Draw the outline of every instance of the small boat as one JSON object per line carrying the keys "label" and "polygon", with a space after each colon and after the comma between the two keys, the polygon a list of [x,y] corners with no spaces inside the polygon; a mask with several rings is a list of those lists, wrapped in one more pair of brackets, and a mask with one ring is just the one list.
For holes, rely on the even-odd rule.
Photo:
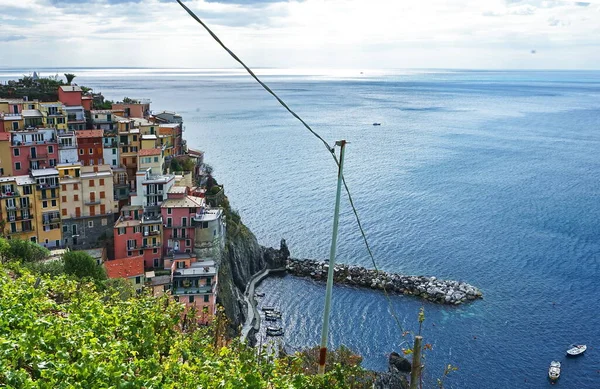
{"label": "small boat", "polygon": [[570,345],[567,351],[566,351],[568,355],[573,356],[581,355],[582,354],[587,350],[587,346],[585,345],[577,345],[574,344]]}
{"label": "small boat", "polygon": [[373,123],[373,126],[379,126],[382,124],[380,123],[377,122]]}
{"label": "small boat", "polygon": [[266,332],[267,336],[283,336],[284,332],[284,330],[280,327],[267,327]]}
{"label": "small boat", "polygon": [[275,321],[281,318],[281,313],[278,311],[269,311],[265,312],[265,320],[270,321]]}
{"label": "small boat", "polygon": [[256,292],[255,295],[255,297],[264,297],[265,295],[265,293],[263,292]]}
{"label": "small boat", "polygon": [[263,312],[274,311],[275,311],[275,308],[271,306],[265,306],[261,308]]}
{"label": "small boat", "polygon": [[559,376],[560,378],[561,363],[557,361],[552,361],[550,365],[550,367],[548,373],[549,378],[553,381],[558,380]]}

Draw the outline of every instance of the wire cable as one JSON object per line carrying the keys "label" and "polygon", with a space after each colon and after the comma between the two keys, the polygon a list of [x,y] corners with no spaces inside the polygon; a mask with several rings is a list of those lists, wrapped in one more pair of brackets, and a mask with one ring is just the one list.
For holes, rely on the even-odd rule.
{"label": "wire cable", "polygon": [[[262,81],[256,75],[236,54],[225,45],[213,31],[180,0],[176,0],[183,9],[208,32],[215,41],[237,62],[244,67],[247,72],[292,115],[297,119],[317,138],[322,142],[333,158],[339,168],[339,161],[335,153],[335,149],[331,146],[298,115],[274,92]],[[345,178],[342,173],[343,185],[362,237],[371,260],[376,272],[379,273],[380,271],[376,263],[372,250],[368,241],[363,227]],[[384,284],[383,291],[388,303],[390,313],[394,319],[403,336],[407,333],[403,328],[393,306],[392,302]]]}

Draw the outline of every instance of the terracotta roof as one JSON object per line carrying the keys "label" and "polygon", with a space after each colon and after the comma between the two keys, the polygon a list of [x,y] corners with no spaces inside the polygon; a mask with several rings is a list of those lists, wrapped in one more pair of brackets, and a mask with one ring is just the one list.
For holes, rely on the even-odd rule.
{"label": "terracotta roof", "polygon": [[103,263],[109,278],[126,278],[140,276],[144,276],[144,259],[143,255],[127,258],[107,261]]}
{"label": "terracotta roof", "polygon": [[76,137],[79,138],[102,138],[103,136],[103,130],[79,130],[77,131],[76,132]]}
{"label": "terracotta roof", "polygon": [[160,155],[161,153],[161,149],[142,149],[138,151],[139,156],[143,156]]}

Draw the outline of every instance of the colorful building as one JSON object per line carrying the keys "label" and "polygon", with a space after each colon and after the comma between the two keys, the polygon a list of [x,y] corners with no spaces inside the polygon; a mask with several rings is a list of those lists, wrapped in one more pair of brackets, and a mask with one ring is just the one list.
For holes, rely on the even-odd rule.
{"label": "colorful building", "polygon": [[58,145],[55,130],[50,128],[44,128],[14,132],[11,133],[11,151],[13,173],[16,175],[22,175],[27,174],[32,170],[55,167],[58,160]]}
{"label": "colorful building", "polygon": [[13,170],[11,142],[11,134],[7,132],[0,132],[0,176],[13,176]]}
{"label": "colorful building", "polygon": [[59,100],[58,102],[38,103],[38,109],[42,115],[42,122],[43,126],[48,128],[50,127],[64,130],[68,129],[67,120],[67,111],[65,106]]}
{"label": "colorful building", "polygon": [[101,129],[105,131],[112,132],[116,130],[115,117],[113,110],[91,110],[90,113],[93,129]]}
{"label": "colorful building", "polygon": [[10,99],[0,98],[0,132],[4,132],[22,130],[24,127],[24,121],[22,113],[23,107],[23,100],[19,99]]}
{"label": "colorful building", "polygon": [[62,234],[60,211],[60,200],[59,173],[57,169],[53,168],[48,168],[44,169],[31,170],[31,176],[35,181],[36,194],[35,197],[36,202],[35,213],[35,226],[37,233],[37,243],[48,248],[61,247]]}
{"label": "colorful building", "polygon": [[[136,193],[131,195],[131,205],[141,205],[145,207],[159,207],[163,201],[167,199],[167,194],[175,182],[175,175],[152,174],[150,167],[144,170],[138,170],[136,174]],[[155,209],[156,213],[160,213],[159,209]]]}
{"label": "colorful building", "polygon": [[196,311],[198,320],[204,323],[209,323],[216,311],[216,294],[218,277],[215,262],[209,259],[202,261],[198,261],[194,256],[187,254],[179,254],[174,257],[171,267],[171,293],[174,299],[185,306],[186,311],[193,307]]}
{"label": "colorful building", "polygon": [[144,170],[150,169],[150,174],[162,174],[164,171],[164,158],[163,151],[159,148],[143,148],[138,152],[139,170]]}
{"label": "colorful building", "polygon": [[35,195],[35,180],[27,175],[22,176],[10,177],[4,177],[0,178],[0,199],[1,219],[4,223],[4,235],[9,239],[17,239],[30,240],[36,242],[38,241],[35,228],[35,220],[34,222],[36,200]]}
{"label": "colorful building", "polygon": [[63,130],[58,130],[56,136],[57,134],[58,150],[58,163],[60,164],[77,162],[79,158],[78,153],[77,143],[77,139],[75,131]]}
{"label": "colorful building", "polygon": [[123,111],[123,117],[128,118],[132,117],[137,118],[144,118],[149,117],[150,113],[150,105],[151,101],[148,99],[130,99],[126,102],[118,102],[112,105],[112,109],[115,110]]}
{"label": "colorful building", "polygon": [[76,131],[78,155],[79,160],[83,166],[103,165],[104,161],[103,142],[103,134],[102,130],[85,130],[81,131]]}

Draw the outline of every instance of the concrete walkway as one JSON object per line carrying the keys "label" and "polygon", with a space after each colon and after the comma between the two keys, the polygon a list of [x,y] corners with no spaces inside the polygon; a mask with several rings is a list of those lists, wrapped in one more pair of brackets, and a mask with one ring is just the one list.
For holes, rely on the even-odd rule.
{"label": "concrete walkway", "polygon": [[257,305],[255,297],[255,287],[272,272],[278,272],[285,271],[285,268],[278,268],[276,269],[266,269],[254,275],[247,286],[244,295],[244,300],[246,303],[247,309],[246,320],[241,332],[241,341],[245,342],[251,329],[254,329],[256,333],[260,328],[261,317],[257,309]]}

